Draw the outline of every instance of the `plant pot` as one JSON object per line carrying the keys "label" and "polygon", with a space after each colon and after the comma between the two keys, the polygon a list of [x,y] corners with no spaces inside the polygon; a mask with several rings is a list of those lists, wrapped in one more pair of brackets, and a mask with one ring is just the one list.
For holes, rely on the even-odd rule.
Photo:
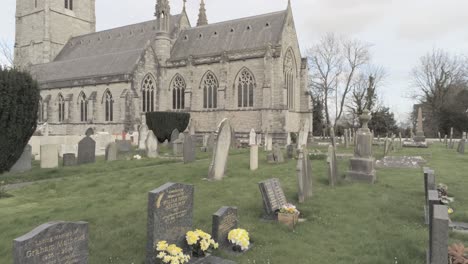
{"label": "plant pot", "polygon": [[297,225],[299,217],[299,214],[294,214],[278,213],[278,222],[279,222],[286,225],[287,226],[291,229],[295,229],[293,228]]}

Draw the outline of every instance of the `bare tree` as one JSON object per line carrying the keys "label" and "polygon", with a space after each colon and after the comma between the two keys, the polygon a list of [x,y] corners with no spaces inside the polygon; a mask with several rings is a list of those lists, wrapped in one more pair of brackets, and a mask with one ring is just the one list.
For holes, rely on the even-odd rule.
{"label": "bare tree", "polygon": [[14,55],[13,56],[13,51],[11,48],[5,40],[1,40],[0,43],[0,65],[11,66],[13,65]]}
{"label": "bare tree", "polygon": [[[341,118],[351,90],[355,83],[362,67],[370,62],[369,45],[358,40],[349,39],[332,34],[325,34],[308,52],[311,74],[311,83],[312,89],[317,90],[321,95],[324,104],[326,121],[329,126],[336,127],[337,122]],[[333,125],[330,117],[332,97],[335,94],[335,119]]]}

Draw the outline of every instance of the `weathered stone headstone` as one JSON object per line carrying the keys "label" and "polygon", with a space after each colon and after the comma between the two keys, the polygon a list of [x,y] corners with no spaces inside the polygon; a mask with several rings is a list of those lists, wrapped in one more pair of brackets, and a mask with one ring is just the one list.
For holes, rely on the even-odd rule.
{"label": "weathered stone headstone", "polygon": [[118,158],[118,148],[117,143],[113,142],[111,143],[109,143],[106,147],[105,153],[105,157],[106,161],[116,161]]}
{"label": "weathered stone headstone", "polygon": [[218,243],[221,248],[229,246],[230,242],[228,240],[228,235],[230,231],[238,227],[238,220],[237,211],[238,211],[236,207],[230,207],[224,206],[215,213],[212,218],[212,238]]}
{"label": "weathered stone headstone", "polygon": [[146,124],[142,124],[139,129],[138,148],[138,149],[142,150],[146,150],[146,142],[149,131],[149,129],[147,125]]}
{"label": "weathered stone headstone", "polygon": [[349,148],[349,144],[348,131],[346,128],[344,131],[344,140],[345,148]]}
{"label": "weathered stone headstone", "polygon": [[451,127],[450,134],[449,148],[452,149],[453,149],[453,129],[454,131],[453,127]]}
{"label": "weathered stone headstone", "polygon": [[329,183],[332,187],[333,186],[337,183],[338,177],[338,170],[336,154],[335,149],[332,145],[329,145],[328,150],[328,155],[327,159],[328,167],[328,175]]}
{"label": "weathered stone headstone", "polygon": [[176,129],[174,129],[171,134],[170,142],[173,142],[177,140],[178,139],[179,139],[180,132]]}
{"label": "weathered stone headstone", "polygon": [[256,145],[251,145],[250,148],[250,170],[253,171],[257,170],[258,168],[258,146]]}
{"label": "weathered stone headstone", "polygon": [[447,206],[443,205],[434,205],[434,212],[432,222],[432,226],[430,229],[429,252],[429,256],[428,263],[433,264],[448,264],[448,251],[449,229],[449,223],[448,210]]}
{"label": "weathered stone headstone", "polygon": [[224,176],[225,171],[227,166],[228,157],[230,146],[231,141],[232,133],[231,127],[228,119],[223,119],[218,126],[217,131],[217,137],[215,145],[213,154],[212,161],[209,168],[208,178],[211,180],[221,180]]}
{"label": "weathered stone headstone", "polygon": [[262,144],[262,134],[258,134],[257,137],[256,142],[258,146],[261,146]]}
{"label": "weathered stone headstone", "polygon": [[291,145],[292,143],[291,133],[289,132],[287,132],[286,143],[286,145]]}
{"label": "weathered stone headstone", "polygon": [[173,150],[173,155],[177,157],[183,156],[183,150],[184,140],[181,139],[179,135],[179,138],[172,142]]}
{"label": "weathered stone headstone", "polygon": [[77,165],[77,161],[76,156],[74,153],[66,153],[64,154],[63,155],[63,167],[71,166],[75,166]]}
{"label": "weathered stone headstone", "polygon": [[309,159],[307,150],[306,148],[298,150],[299,153],[297,163],[296,170],[298,185],[298,199],[299,203],[304,203],[307,198],[311,198],[313,193],[312,188],[312,169],[310,159]]}
{"label": "weathered stone headstone", "polygon": [[424,183],[424,188],[426,205],[427,205],[428,197],[428,191],[431,190],[435,190],[435,172],[429,168],[428,167],[424,167],[423,169]]}
{"label": "weathered stone headstone", "polygon": [[194,138],[190,135],[187,135],[183,144],[183,159],[185,164],[193,162],[196,160],[196,147]]}
{"label": "weathered stone headstone", "polygon": [[89,255],[88,248],[88,223],[84,222],[52,222],[41,225],[30,232],[18,238],[13,241],[13,264],[45,264],[50,263],[63,264],[67,263],[82,264],[87,264]]}
{"label": "weathered stone headstone", "polygon": [[429,227],[430,229],[432,225],[432,221],[434,205],[442,204],[441,203],[437,190],[428,190],[428,198],[427,203],[426,218],[429,220],[425,223],[429,225]]}
{"label": "weathered stone headstone", "polygon": [[299,130],[297,142],[298,141],[297,147],[298,149],[302,149],[303,147],[307,148],[307,144],[309,135],[310,125],[309,119],[304,119],[306,120],[301,121],[300,132]]}
{"label": "weathered stone headstone", "polygon": [[255,145],[257,145],[256,140],[256,134],[254,129],[252,128],[249,134],[249,144],[250,146]]}
{"label": "weathered stone headstone", "polygon": [[272,151],[273,147],[273,138],[272,136],[268,131],[265,135],[265,151]]}
{"label": "weathered stone headstone", "polygon": [[438,131],[439,142],[442,143],[441,133],[439,132]]}
{"label": "weathered stone headstone", "polygon": [[283,206],[287,204],[287,201],[282,188],[278,179],[269,179],[259,183],[259,186],[263,201],[263,204],[266,218],[276,219],[276,212]]}
{"label": "weathered stone headstone", "polygon": [[231,141],[230,148],[238,148],[238,142],[237,140],[236,133],[233,126],[231,124]]}
{"label": "weathered stone headstone", "polygon": [[368,127],[368,123],[371,119],[369,110],[365,109],[360,117],[360,120],[363,126],[356,132],[356,142],[354,152],[354,157],[350,161],[350,169],[347,174],[347,177],[351,179],[351,180],[362,181],[373,184],[375,182],[376,178],[375,161],[372,155],[372,143],[373,135],[370,131]]}
{"label": "weathered stone headstone", "polygon": [[171,244],[175,244],[180,247],[186,247],[185,236],[188,231],[192,230],[193,218],[194,186],[178,183],[167,183],[148,193],[148,199],[147,242],[147,246],[146,250],[147,254],[146,261],[147,264],[155,264],[155,252],[154,245],[159,241],[164,240]]}
{"label": "weathered stone headstone", "polygon": [[96,142],[90,137],[88,136],[84,138],[78,143],[78,152],[77,163],[78,165],[91,163],[95,163],[95,158]]}
{"label": "weathered stone headstone", "polygon": [[195,121],[196,120],[192,119],[191,118],[188,130],[189,132],[188,134],[192,136],[194,136],[196,133],[196,126]]}
{"label": "weathered stone headstone", "polygon": [[27,144],[24,149],[22,154],[10,170],[10,172],[23,172],[31,170],[32,166],[31,164],[32,160],[32,149],[31,145]]}
{"label": "weathered stone headstone", "polygon": [[284,156],[280,147],[278,143],[275,143],[273,147],[273,152],[268,155],[268,162],[271,163],[284,163]]}
{"label": "weathered stone headstone", "polygon": [[211,151],[214,149],[215,141],[216,137],[214,132],[212,132],[209,136],[207,142],[207,149]]}
{"label": "weathered stone headstone", "polygon": [[125,153],[130,152],[132,151],[132,147],[131,142],[130,140],[116,140],[116,142],[119,154],[120,153]]}
{"label": "weathered stone headstone", "polygon": [[384,157],[388,155],[389,151],[389,141],[387,136],[384,140]]}
{"label": "weathered stone headstone", "polygon": [[151,130],[147,132],[145,144],[146,153],[148,158],[156,158],[159,156],[158,149],[158,141],[152,130]]}
{"label": "weathered stone headstone", "polygon": [[426,139],[425,138],[423,128],[423,120],[422,107],[419,107],[418,110],[417,126],[416,131],[416,136],[413,138],[415,142],[425,142]]}
{"label": "weathered stone headstone", "polygon": [[464,139],[462,139],[459,141],[459,145],[457,151],[458,153],[463,154],[465,153],[465,149],[466,139],[462,138]]}
{"label": "weathered stone headstone", "polygon": [[58,146],[53,144],[48,144],[50,145],[41,145],[40,149],[41,163],[41,168],[54,168],[58,167]]}
{"label": "weathered stone headstone", "polygon": [[294,158],[294,153],[296,152],[295,145],[289,144],[291,145],[287,145],[286,148],[287,156],[286,154],[287,158],[287,159],[291,159]]}

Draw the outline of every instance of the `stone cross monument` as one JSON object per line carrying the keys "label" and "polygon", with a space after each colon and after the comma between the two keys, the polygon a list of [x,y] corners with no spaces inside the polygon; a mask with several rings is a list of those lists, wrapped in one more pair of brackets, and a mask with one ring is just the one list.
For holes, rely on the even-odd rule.
{"label": "stone cross monument", "polygon": [[363,126],[357,131],[356,136],[357,137],[355,146],[354,157],[350,161],[350,171],[347,172],[347,177],[352,180],[359,181],[367,182],[373,184],[376,179],[376,173],[374,165],[375,163],[374,159],[372,155],[372,139],[373,135],[368,127],[368,123],[371,119],[369,112],[369,110],[365,109],[360,117],[360,120]]}
{"label": "stone cross monument", "polygon": [[418,117],[417,121],[416,134],[414,138],[414,141],[417,142],[426,142],[423,129],[423,122],[422,109],[420,106],[418,109]]}

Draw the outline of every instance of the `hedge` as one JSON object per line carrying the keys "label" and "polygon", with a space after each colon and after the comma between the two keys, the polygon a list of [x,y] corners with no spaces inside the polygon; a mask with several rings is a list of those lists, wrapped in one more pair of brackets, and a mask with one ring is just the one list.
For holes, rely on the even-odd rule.
{"label": "hedge", "polygon": [[9,170],[16,162],[22,154],[31,137],[36,130],[38,109],[40,94],[37,82],[33,80],[29,73],[23,72],[16,69],[5,69],[0,66],[0,174]]}
{"label": "hedge", "polygon": [[148,128],[152,130],[160,143],[164,142],[166,140],[170,141],[171,135],[173,130],[176,129],[180,132],[186,131],[190,120],[190,113],[168,112],[150,112],[146,114],[146,121]]}

